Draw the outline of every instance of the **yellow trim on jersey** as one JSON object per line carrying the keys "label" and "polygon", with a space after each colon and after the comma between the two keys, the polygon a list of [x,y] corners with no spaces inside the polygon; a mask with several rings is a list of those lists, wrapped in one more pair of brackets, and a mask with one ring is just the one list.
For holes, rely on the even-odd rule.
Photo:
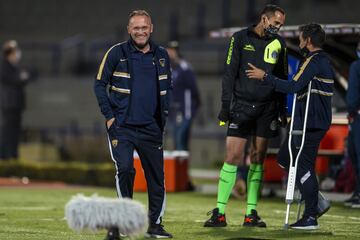
{"label": "yellow trim on jersey", "polygon": [[101,80],[101,77],[105,63],[108,55],[111,50],[116,46],[120,45],[122,43],[118,43],[118,44],[113,45],[105,54],[100,65],[97,76],[97,80]]}
{"label": "yellow trim on jersey", "polygon": [[[318,94],[324,96],[333,96],[333,93],[331,92],[326,92],[321,90],[315,89],[311,89],[311,93]],[[305,97],[306,95],[307,97],[307,92],[304,93],[296,98],[298,99],[299,100]]]}
{"label": "yellow trim on jersey", "polygon": [[306,92],[302,94],[298,96],[297,97],[298,101],[299,100],[305,97],[306,95],[307,97],[307,92]]}
{"label": "yellow trim on jersey", "polygon": [[294,81],[298,81],[298,80],[303,73],[304,70],[311,60],[316,54],[313,55],[307,58],[303,65],[301,67],[297,74],[295,75],[293,79]]}
{"label": "yellow trim on jersey", "polygon": [[123,93],[130,94],[130,89],[118,88],[114,86],[112,86],[111,89],[118,92]]}
{"label": "yellow trim on jersey", "polygon": [[322,82],[332,84],[334,83],[334,80],[333,79],[329,79],[317,77],[314,77],[314,79],[319,81]]}
{"label": "yellow trim on jersey", "polygon": [[311,92],[312,93],[319,94],[325,96],[333,96],[333,93],[331,92],[327,92],[320,90],[316,89],[312,89]]}
{"label": "yellow trim on jersey", "polygon": [[228,51],[227,62],[226,60],[227,65],[230,65],[231,61],[232,54],[233,50],[234,41],[234,37],[231,38],[230,46]]}
{"label": "yellow trim on jersey", "polygon": [[255,50],[254,46],[250,44],[246,44],[243,49],[246,50],[251,51],[255,51]]}
{"label": "yellow trim on jersey", "polygon": [[[289,61],[285,60],[283,62],[284,66],[283,64],[284,70],[283,68],[284,72],[284,75],[287,76],[288,76],[288,71],[289,65],[288,67],[288,62]],[[286,47],[282,50],[284,51],[283,55],[283,59],[287,59],[287,49]]]}
{"label": "yellow trim on jersey", "polygon": [[130,74],[125,72],[115,72],[114,71],[113,76],[117,77],[130,78]]}
{"label": "yellow trim on jersey", "polygon": [[163,75],[159,75],[158,79],[161,80],[165,80],[169,77],[168,76],[167,74]]}

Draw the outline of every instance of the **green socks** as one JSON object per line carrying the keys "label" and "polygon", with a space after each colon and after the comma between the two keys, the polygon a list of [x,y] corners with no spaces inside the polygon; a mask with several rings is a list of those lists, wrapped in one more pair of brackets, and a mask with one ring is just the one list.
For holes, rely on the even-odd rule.
{"label": "green socks", "polygon": [[246,215],[252,214],[251,213],[252,209],[256,210],[259,192],[262,181],[263,173],[263,165],[261,164],[250,164],[250,166],[247,179],[247,206]]}
{"label": "green socks", "polygon": [[[224,163],[220,173],[218,188],[217,203],[217,208],[219,208],[219,213],[224,214],[227,203],[233,188],[236,180],[237,166],[228,164],[229,163]],[[261,186],[263,175],[263,164],[250,164],[247,180],[247,206],[246,215],[251,214],[252,209],[256,210],[259,192]]]}
{"label": "green socks", "polygon": [[220,172],[219,182],[218,187],[217,204],[217,208],[219,208],[219,212],[220,214],[224,214],[225,212],[225,208],[231,193],[236,180],[237,166],[228,164],[229,163],[224,163],[224,164]]}

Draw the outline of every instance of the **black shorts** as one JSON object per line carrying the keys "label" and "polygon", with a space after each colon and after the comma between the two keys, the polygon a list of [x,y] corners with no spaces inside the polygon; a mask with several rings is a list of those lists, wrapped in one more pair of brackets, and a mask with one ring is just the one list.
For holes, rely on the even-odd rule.
{"label": "black shorts", "polygon": [[271,138],[277,136],[279,127],[278,116],[278,111],[275,103],[262,104],[258,106],[247,104],[241,103],[237,103],[232,110],[228,127],[227,136],[232,136],[237,137],[246,138],[250,136],[255,136],[267,138]]}

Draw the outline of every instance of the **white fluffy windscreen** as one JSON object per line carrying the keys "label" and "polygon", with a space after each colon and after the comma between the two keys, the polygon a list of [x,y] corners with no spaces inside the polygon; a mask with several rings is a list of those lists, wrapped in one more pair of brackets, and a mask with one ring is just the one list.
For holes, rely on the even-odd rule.
{"label": "white fluffy windscreen", "polygon": [[136,201],[127,198],[119,199],[106,198],[93,195],[91,197],[87,197],[81,194],[78,194],[71,199],[65,206],[65,217],[70,228],[78,232],[85,230],[96,231],[102,229],[108,229],[112,227],[118,227],[120,233],[130,236],[136,236],[144,233],[148,226],[148,217],[144,205]]}

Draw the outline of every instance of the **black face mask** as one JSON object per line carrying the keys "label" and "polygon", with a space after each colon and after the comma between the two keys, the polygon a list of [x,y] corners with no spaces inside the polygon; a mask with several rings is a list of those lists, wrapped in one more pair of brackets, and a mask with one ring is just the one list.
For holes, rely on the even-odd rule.
{"label": "black face mask", "polygon": [[299,51],[300,53],[304,58],[308,56],[309,52],[309,51],[305,45],[303,48],[300,48],[299,46]]}
{"label": "black face mask", "polygon": [[278,33],[280,29],[270,24],[267,28],[264,29],[266,37],[267,36],[272,37],[276,35],[278,34],[276,33]]}

